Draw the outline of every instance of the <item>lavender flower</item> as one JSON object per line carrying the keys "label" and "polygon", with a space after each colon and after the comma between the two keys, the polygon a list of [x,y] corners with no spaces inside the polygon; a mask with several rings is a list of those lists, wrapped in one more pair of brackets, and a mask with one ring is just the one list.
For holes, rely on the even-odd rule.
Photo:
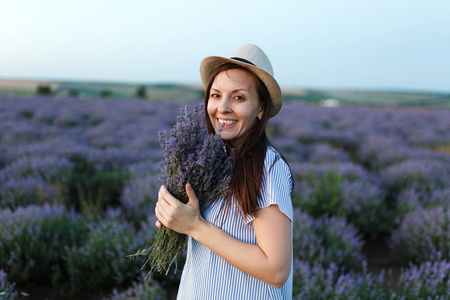
{"label": "lavender flower", "polygon": [[310,265],[298,260],[294,260],[294,278],[293,299],[324,299],[347,300],[351,299],[384,300],[390,299],[383,290],[384,276],[383,271],[379,276],[374,276],[367,272],[367,264],[363,263],[363,273],[344,273],[337,265],[333,264],[326,268],[319,265]]}
{"label": "lavender flower", "polygon": [[140,277],[138,281],[132,283],[132,286],[126,290],[121,292],[114,288],[111,296],[102,300],[126,300],[130,299],[139,300],[162,300],[167,298],[165,292],[161,286],[158,282],[152,279],[145,280],[145,278]]}
{"label": "lavender flower", "polygon": [[96,222],[88,222],[89,232],[84,240],[82,245],[72,247],[66,251],[66,256],[67,271],[71,281],[79,288],[112,287],[120,285],[142,273],[139,268],[140,262],[136,261],[130,262],[125,256],[136,248],[144,247],[146,238],[155,231],[154,227],[147,225],[151,222],[146,222],[141,224],[142,228],[138,233],[134,226],[123,220],[123,216],[120,210],[116,209],[107,209],[105,217]]}
{"label": "lavender flower", "polygon": [[128,219],[135,221],[145,220],[149,214],[154,214],[154,208],[157,201],[157,196],[160,185],[157,174],[149,173],[147,173],[141,176],[137,176],[125,186],[120,199],[121,205],[124,209],[125,214]]}
{"label": "lavender flower", "polygon": [[447,260],[441,260],[433,262],[425,262],[419,265],[410,264],[409,269],[402,269],[398,282],[396,292],[404,296],[405,299],[449,299],[450,295],[450,262]]}
{"label": "lavender flower", "polygon": [[446,259],[450,258],[450,209],[438,206],[430,209],[424,209],[420,207],[416,210],[406,215],[403,220],[399,228],[394,231],[390,239],[392,250],[400,254],[402,259],[406,261],[413,261],[418,262],[438,260],[442,258]]}
{"label": "lavender flower", "polygon": [[386,192],[373,183],[367,180],[358,180],[354,181],[344,180],[342,186],[343,197],[342,208],[345,212],[347,220],[358,228],[361,233],[370,235],[372,237],[382,233],[390,232],[393,228],[395,224],[395,210],[389,208],[386,199]]}
{"label": "lavender flower", "polygon": [[19,298],[19,294],[15,289],[15,283],[10,283],[7,279],[7,275],[1,268],[0,270],[0,299],[9,300],[17,299]]}
{"label": "lavender flower", "polygon": [[446,164],[442,164],[441,161],[429,159],[417,159],[413,160],[408,160],[391,166],[383,170],[380,174],[386,186],[390,188],[394,192],[398,192],[403,189],[411,186],[415,184],[422,185],[427,188],[434,187],[438,187],[442,188],[449,187],[450,177],[450,169]]}
{"label": "lavender flower", "polygon": [[0,210],[0,267],[5,267],[8,271],[8,277],[16,282],[21,283],[33,281],[37,284],[47,284],[60,282],[66,269],[64,262],[68,248],[82,243],[88,230],[85,218],[71,211],[67,211],[63,205],[51,205],[45,204],[41,206],[31,205],[24,207],[20,207],[13,211],[6,209]]}
{"label": "lavender flower", "polygon": [[298,208],[294,208],[294,213],[293,238],[294,242],[293,246],[294,258],[307,262],[312,265],[315,264],[325,267],[334,264],[349,270],[358,268],[363,260],[362,250],[363,242],[361,236],[358,235],[357,230],[343,219],[335,217],[331,218],[324,216],[316,220]]}
{"label": "lavender flower", "polygon": [[431,188],[423,185],[415,184],[403,190],[399,194],[397,200],[397,209],[399,212],[399,216],[402,217],[406,214],[415,210],[420,207],[425,208],[429,208],[437,206],[441,206],[446,207],[450,209],[450,188],[446,188],[442,189],[438,187],[432,186]]}
{"label": "lavender flower", "polygon": [[[178,199],[184,203],[189,202],[185,189],[186,184],[190,183],[200,201],[200,208],[206,207],[213,200],[227,195],[233,161],[233,155],[226,156],[225,145],[219,135],[210,135],[207,130],[203,114],[203,105],[199,107],[195,106],[191,114],[186,107],[182,109],[175,125],[168,133],[164,131],[159,133],[161,145],[164,152],[164,159],[161,164],[162,170],[160,177],[170,192]],[[186,236],[175,232],[163,226],[158,231],[150,248],[139,252],[131,256],[142,255],[150,256],[147,261],[150,265],[150,273],[157,271],[161,272],[168,269],[173,261],[183,253],[186,241]]]}

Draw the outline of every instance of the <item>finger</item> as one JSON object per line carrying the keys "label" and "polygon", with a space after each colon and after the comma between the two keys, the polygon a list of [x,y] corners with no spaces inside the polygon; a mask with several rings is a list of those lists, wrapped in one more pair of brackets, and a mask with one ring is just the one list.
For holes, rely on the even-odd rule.
{"label": "finger", "polygon": [[155,216],[156,216],[158,220],[157,222],[161,222],[160,223],[165,225],[166,224],[164,215],[161,213],[159,207],[157,207],[159,206],[155,207]]}
{"label": "finger", "polygon": [[[162,216],[166,216],[170,213],[171,209],[170,205],[169,205],[163,200],[161,201],[159,201],[156,203],[155,210],[158,214]],[[159,217],[158,219],[160,219]]]}
{"label": "finger", "polygon": [[161,228],[162,224],[158,219],[155,223],[156,227]]}
{"label": "finger", "polygon": [[158,200],[162,198],[161,190],[163,186],[161,186],[158,192]]}
{"label": "finger", "polygon": [[198,206],[199,204],[198,198],[196,196],[195,192],[190,183],[187,183],[186,186],[186,192],[189,199],[188,204],[192,205],[193,206]]}
{"label": "finger", "polygon": [[166,201],[164,197],[160,197],[162,198],[159,198],[157,204],[156,202],[157,207],[161,210],[161,213],[167,213],[171,211],[172,210],[172,206]]}
{"label": "finger", "polygon": [[160,187],[161,197],[161,198],[171,206],[174,206],[178,204],[176,203],[180,201],[179,200],[172,196],[172,195],[164,185]]}

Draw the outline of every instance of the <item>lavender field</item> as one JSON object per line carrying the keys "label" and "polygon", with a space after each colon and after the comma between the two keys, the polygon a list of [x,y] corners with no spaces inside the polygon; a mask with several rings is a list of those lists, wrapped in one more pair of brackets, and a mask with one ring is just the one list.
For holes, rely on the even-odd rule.
{"label": "lavender field", "polygon": [[[94,99],[0,96],[0,299],[172,299],[180,276],[182,260],[168,275],[155,275],[149,280],[142,279],[148,272],[140,269],[144,261],[130,260],[126,256],[145,247],[155,232],[154,204],[160,184],[158,163],[162,157],[157,131],[170,129],[185,103],[123,99]],[[292,103],[285,104],[278,116],[270,123],[268,129],[272,143],[284,153],[294,174],[295,183],[292,200],[295,208],[294,231],[294,299],[450,299],[450,111],[445,109],[419,108],[375,108],[353,107],[323,108]]]}

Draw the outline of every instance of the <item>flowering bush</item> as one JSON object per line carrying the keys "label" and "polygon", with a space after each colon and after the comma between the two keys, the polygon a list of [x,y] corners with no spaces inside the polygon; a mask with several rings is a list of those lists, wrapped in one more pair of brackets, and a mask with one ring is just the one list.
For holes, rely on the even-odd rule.
{"label": "flowering bush", "polygon": [[0,299],[5,300],[11,300],[18,299],[19,297],[19,293],[15,289],[15,285],[14,283],[10,283],[7,279],[7,275],[1,268],[0,270]]}
{"label": "flowering bush", "polygon": [[310,145],[311,149],[307,160],[313,162],[317,163],[336,162],[350,162],[350,158],[348,153],[338,148],[335,148],[326,143],[317,143],[319,144]]}
{"label": "flowering bush", "polygon": [[429,208],[439,206],[450,208],[450,188],[441,188],[437,187],[433,188],[429,188],[425,186],[416,184],[404,189],[399,193],[397,200],[397,204],[399,213],[399,217],[403,218],[405,214],[413,211],[421,207],[424,208]]}
{"label": "flowering bush", "polygon": [[146,220],[150,214],[154,214],[154,210],[157,199],[158,192],[162,182],[159,180],[158,175],[151,172],[147,172],[134,178],[128,182],[124,189],[120,199],[121,206],[124,210],[124,212],[128,220],[135,222],[140,222]]}
{"label": "flowering bush", "polygon": [[448,299],[450,295],[450,291],[448,288],[450,284],[450,264],[447,260],[432,262],[424,262],[418,266],[412,265],[408,268],[401,268],[399,279],[394,281],[393,273],[390,270],[386,273],[383,269],[379,275],[373,275],[368,272],[366,264],[363,264],[362,273],[355,272],[345,273],[335,265],[331,265],[327,268],[316,265],[312,266],[299,260],[294,260],[294,280],[293,299],[326,299],[359,300],[363,299],[384,300],[404,300],[435,299],[440,300]]}
{"label": "flowering bush", "polygon": [[[95,210],[90,213],[99,213],[107,207],[118,204],[124,186],[129,177],[128,173],[124,171],[105,171],[101,169],[97,169],[94,165],[86,156],[80,154],[76,154],[70,157],[73,167],[71,171],[67,174],[67,178],[64,184],[65,197],[64,201],[68,207],[73,207],[77,210]],[[97,207],[97,209],[92,208]]]}
{"label": "flowering bush", "polygon": [[154,222],[150,224],[145,223],[141,225],[142,229],[138,232],[126,222],[122,220],[122,216],[119,210],[108,210],[106,217],[102,218],[95,222],[89,224],[89,232],[83,244],[69,249],[67,255],[67,267],[69,276],[72,283],[78,288],[85,288],[112,287],[117,286],[132,280],[141,273],[140,268],[143,262],[135,261],[130,261],[126,256],[135,249],[144,247],[146,242],[154,232],[153,226]]}
{"label": "flowering bush", "polygon": [[333,264],[326,268],[317,265],[312,266],[299,260],[294,260],[294,276],[293,299],[323,299],[350,300],[355,299],[375,300],[390,299],[385,291],[383,291],[384,279],[384,275],[382,272],[379,276],[374,276],[367,272],[367,268],[363,267],[363,273],[343,273],[340,268]]}
{"label": "flowering bush", "polygon": [[346,218],[350,222],[358,228],[361,233],[369,235],[373,237],[381,233],[391,232],[395,224],[396,211],[389,208],[386,199],[386,193],[377,183],[377,179],[360,167],[350,163],[340,163],[333,165],[325,164],[321,165],[297,164],[293,166],[294,173],[297,174],[297,180],[293,198],[294,204],[302,208],[313,216],[317,217],[323,215],[334,215]]}
{"label": "flowering bush", "polygon": [[5,175],[5,179],[0,181],[0,208],[6,208],[15,209],[21,206],[25,206],[33,204],[38,205],[44,203],[53,203],[59,195],[59,192],[57,186],[50,184],[38,176],[29,175],[25,177],[17,177],[9,178]]}
{"label": "flowering bush", "polygon": [[410,147],[408,147],[395,138],[383,136],[370,136],[362,142],[360,147],[358,150],[358,159],[366,166],[370,169],[377,172],[380,170],[393,164],[401,162],[407,159],[410,154]]}
{"label": "flowering bush", "polygon": [[122,292],[117,291],[117,289],[114,289],[112,295],[104,300],[126,300],[130,299],[139,300],[162,300],[167,299],[165,291],[161,287],[158,283],[153,280],[149,279],[144,279],[142,278],[138,281],[133,282],[131,287],[126,290]]}
{"label": "flowering bush", "polygon": [[68,248],[79,246],[84,240],[88,231],[86,220],[81,216],[71,211],[66,211],[63,205],[51,205],[36,206],[32,205],[24,208],[20,207],[14,211],[6,209],[0,211],[0,268],[7,270],[10,279],[20,283],[31,281],[37,284],[54,284],[66,280],[67,272],[65,262],[66,252]]}
{"label": "flowering bush", "polygon": [[394,293],[397,297],[391,299],[450,299],[450,264],[449,260],[439,260],[441,261],[429,262],[424,262],[419,265],[410,265],[408,269],[403,268],[402,270]]}
{"label": "flowering bush", "polygon": [[[90,241],[87,247],[82,246],[95,231],[103,232],[94,220],[99,220],[108,206],[120,206],[127,221],[108,221],[113,228],[125,227],[144,228],[143,221],[154,227],[153,209],[155,174],[161,172],[157,164],[163,154],[158,138],[158,131],[172,129],[182,103],[174,101],[145,101],[66,98],[0,96],[0,210],[0,264],[12,281],[24,286],[32,282],[38,285],[69,281],[66,258],[68,249],[92,249],[94,244],[99,253],[107,253],[106,248]],[[296,179],[293,198],[298,206],[300,198],[317,211],[316,220],[307,216],[298,224],[312,224],[310,229],[302,227],[294,232],[294,244],[310,271],[315,268],[335,274],[335,278],[345,274],[341,269],[333,273],[331,264],[341,267],[349,249],[360,249],[340,222],[319,215],[326,214],[344,217],[363,234],[382,237],[391,230],[394,221],[402,241],[390,250],[401,253],[399,249],[406,249],[407,256],[416,261],[439,260],[430,264],[434,266],[444,259],[447,228],[442,228],[440,237],[431,240],[426,236],[437,231],[442,215],[436,207],[449,207],[450,141],[450,123],[447,109],[411,108],[374,108],[356,107],[322,108],[292,103],[284,104],[278,116],[270,120],[268,133],[271,140],[286,155]],[[433,282],[444,282],[446,272],[431,272],[435,267],[427,267],[429,271],[414,272],[414,280],[402,281],[397,289],[387,286],[397,294],[386,294],[387,299],[405,299],[450,298],[444,293],[425,288],[435,286]],[[320,298],[320,288],[330,286],[351,299],[360,288],[357,283],[349,283],[351,278],[366,278],[355,273],[338,285],[311,278],[304,289],[315,299]],[[86,202],[83,209],[92,219],[60,207],[61,212],[49,214],[48,218],[60,221],[44,221],[44,210],[36,206],[50,207],[55,202],[75,207],[80,206],[81,198]],[[324,246],[326,233],[317,230],[326,227],[319,220],[329,220],[330,236],[335,236],[339,247],[329,249]],[[178,280],[180,275],[170,271],[169,276],[153,274],[165,283]],[[379,295],[373,284],[366,293]],[[422,253],[411,253],[417,242]],[[416,286],[421,285],[420,289],[405,289],[402,285]],[[75,234],[76,246],[72,247],[71,231]],[[146,231],[131,232],[133,239]],[[112,253],[119,253],[115,245],[110,244]],[[44,245],[48,236],[55,244]],[[154,233],[150,230],[149,236],[140,236],[145,241]],[[358,294],[355,299],[372,299]],[[93,261],[93,251],[89,250],[89,260]],[[341,240],[354,246],[341,246]],[[413,276],[410,269],[400,271]],[[81,186],[85,193],[79,193],[77,185]],[[79,259],[82,270],[88,270]],[[435,224],[427,227],[420,222]],[[114,266],[122,264],[113,259]],[[393,280],[385,278],[384,285]],[[346,265],[344,271],[354,267]],[[423,216],[416,212],[420,207]],[[33,209],[23,207],[31,204]],[[314,262],[320,266],[310,266]]]}
{"label": "flowering bush", "polygon": [[300,165],[293,165],[292,169],[296,175],[296,179],[297,183],[294,187],[293,203],[311,214],[312,216],[317,217],[326,214],[336,214],[342,216],[343,213],[341,209],[340,211],[342,199],[342,188],[343,176],[335,171],[335,167],[328,168],[326,167],[302,164]]}
{"label": "flowering bush", "polygon": [[358,235],[356,230],[353,226],[348,224],[344,219],[334,217],[330,218],[326,217],[322,217],[318,219],[313,218],[296,207],[294,210],[294,239],[293,249],[294,257],[302,261],[317,265],[327,267],[333,264],[338,266],[343,267],[347,270],[357,269],[361,264],[363,257],[361,253],[363,244],[362,238]]}
{"label": "flowering bush", "polygon": [[346,219],[357,228],[358,228],[361,233],[373,237],[378,235],[381,233],[388,233],[392,231],[394,227],[397,214],[396,210],[389,208],[386,199],[386,192],[377,185],[367,180],[358,180],[354,181],[344,180],[342,184],[342,210],[345,211]]}
{"label": "flowering bush", "polygon": [[393,193],[397,194],[402,190],[418,184],[424,189],[430,192],[432,188],[445,188],[450,187],[450,168],[448,168],[448,164],[443,164],[440,160],[420,159],[408,160],[393,165],[388,168],[381,171],[381,177],[384,183]]}
{"label": "flowering bush", "polygon": [[437,260],[450,258],[450,209],[438,206],[433,208],[427,209],[419,208],[405,216],[399,228],[394,231],[390,239],[390,243],[394,253],[398,253],[405,262],[409,261],[420,262]]}

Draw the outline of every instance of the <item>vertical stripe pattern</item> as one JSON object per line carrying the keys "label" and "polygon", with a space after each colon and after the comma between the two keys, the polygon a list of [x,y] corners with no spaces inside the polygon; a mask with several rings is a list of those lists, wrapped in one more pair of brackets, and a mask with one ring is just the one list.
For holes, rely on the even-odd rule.
{"label": "vertical stripe pattern", "polygon": [[[183,300],[200,299],[228,300],[232,299],[255,300],[268,299],[273,300],[292,299],[292,285],[293,269],[291,257],[291,271],[288,279],[283,287],[276,288],[239,270],[221,258],[204,245],[189,237],[186,261],[183,271],[177,299]],[[292,226],[293,211],[290,194],[292,187],[290,172],[287,165],[279,156],[278,152],[269,146],[264,163],[264,172],[261,190],[261,197],[258,202],[258,208],[262,208],[277,204],[279,208],[291,221],[291,232]],[[203,217],[235,238],[247,243],[257,244],[254,230],[252,226],[253,217],[243,218],[234,202],[231,206],[229,213],[222,224],[221,209],[223,199],[218,199],[202,212]]]}

